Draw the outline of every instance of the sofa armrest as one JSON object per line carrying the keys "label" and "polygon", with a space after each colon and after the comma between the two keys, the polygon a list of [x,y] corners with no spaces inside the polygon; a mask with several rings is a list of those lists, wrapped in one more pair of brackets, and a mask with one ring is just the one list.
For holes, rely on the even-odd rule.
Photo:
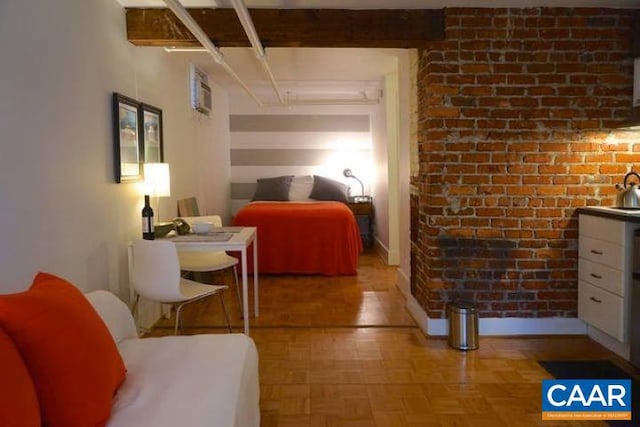
{"label": "sofa armrest", "polygon": [[132,315],[127,306],[113,294],[104,290],[91,291],[85,295],[94,308],[98,313],[108,328],[116,344],[120,344],[123,340],[133,338],[138,338],[136,326]]}

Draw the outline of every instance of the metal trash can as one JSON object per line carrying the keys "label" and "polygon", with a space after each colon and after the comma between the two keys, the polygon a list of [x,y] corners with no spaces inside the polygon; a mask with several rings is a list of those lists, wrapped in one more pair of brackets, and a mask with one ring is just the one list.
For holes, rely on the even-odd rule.
{"label": "metal trash can", "polygon": [[468,302],[454,302],[448,304],[447,308],[449,321],[449,329],[448,344],[455,349],[464,350],[474,350],[479,347],[478,324],[478,316],[477,311],[473,304]]}

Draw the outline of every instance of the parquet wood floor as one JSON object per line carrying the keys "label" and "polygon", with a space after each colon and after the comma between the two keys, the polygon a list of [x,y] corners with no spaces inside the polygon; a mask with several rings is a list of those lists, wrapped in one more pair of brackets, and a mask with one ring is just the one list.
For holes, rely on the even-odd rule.
{"label": "parquet wood floor", "polygon": [[[406,312],[403,298],[395,286],[395,269],[384,265],[373,253],[362,255],[358,277],[329,278],[310,276],[265,276],[260,279],[260,318],[252,320],[251,334],[259,350],[260,370],[262,427],[307,426],[319,427],[474,426],[480,427],[579,426],[605,426],[599,422],[541,421],[541,380],[552,377],[535,362],[544,359],[610,359],[624,368],[629,368],[620,358],[586,337],[557,337],[511,338],[481,337],[479,350],[465,353],[448,347],[445,339],[425,336]],[[215,299],[185,309],[186,334],[205,333],[223,333],[219,302]],[[225,294],[237,333],[241,330],[240,316],[233,288]],[[158,324],[150,335],[171,334],[170,319]],[[209,279],[231,283],[231,276],[218,275]]]}

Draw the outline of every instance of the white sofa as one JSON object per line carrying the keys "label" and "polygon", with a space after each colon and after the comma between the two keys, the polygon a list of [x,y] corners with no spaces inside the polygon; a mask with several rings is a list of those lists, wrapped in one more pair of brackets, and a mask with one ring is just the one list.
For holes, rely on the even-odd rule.
{"label": "white sofa", "polygon": [[188,336],[175,336],[156,338],[138,338],[133,318],[126,305],[108,291],[94,291],[85,295],[105,322],[117,345],[126,367],[126,379],[115,395],[108,427],[164,427],[198,427],[202,426],[219,427],[258,427],[260,423],[258,365],[257,350],[252,340],[244,334],[211,334]]}

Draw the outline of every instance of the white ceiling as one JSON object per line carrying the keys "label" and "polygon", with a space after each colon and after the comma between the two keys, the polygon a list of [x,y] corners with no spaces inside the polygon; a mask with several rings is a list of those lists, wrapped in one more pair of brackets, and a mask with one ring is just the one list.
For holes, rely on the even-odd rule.
{"label": "white ceiling", "polygon": [[[268,48],[267,53],[268,62],[276,79],[284,91],[298,92],[324,90],[328,87],[334,87],[333,93],[339,92],[341,87],[347,92],[366,90],[381,80],[383,76],[393,70],[397,55],[404,51],[393,49],[330,48]],[[540,6],[559,7],[595,7],[640,8],[640,0],[447,0],[245,0],[246,7],[297,8],[402,9],[457,7],[536,7]],[[242,79],[247,84],[253,88],[270,87],[261,66],[250,48],[221,48],[226,61]],[[211,79],[220,85],[232,89],[240,88],[206,52],[173,52],[166,55],[180,55],[209,73]],[[184,7],[232,7],[228,0],[180,0]],[[125,7],[165,7],[163,0],[116,0]]]}
{"label": "white ceiling", "polygon": [[[307,92],[315,90],[324,90],[328,87],[335,87],[334,92],[341,88],[353,93],[353,88],[360,90],[375,88],[384,75],[394,70],[396,55],[406,53],[402,50],[392,49],[337,48],[267,48],[266,52],[268,62],[274,76],[283,90],[290,89],[300,91],[303,86],[307,88]],[[262,67],[250,48],[222,48],[221,51],[226,61],[240,76],[244,82],[253,87],[269,86],[269,84]],[[236,84],[213,59],[207,52],[189,53],[173,52],[169,55],[182,55],[210,74],[210,78],[220,85],[234,87]]]}

